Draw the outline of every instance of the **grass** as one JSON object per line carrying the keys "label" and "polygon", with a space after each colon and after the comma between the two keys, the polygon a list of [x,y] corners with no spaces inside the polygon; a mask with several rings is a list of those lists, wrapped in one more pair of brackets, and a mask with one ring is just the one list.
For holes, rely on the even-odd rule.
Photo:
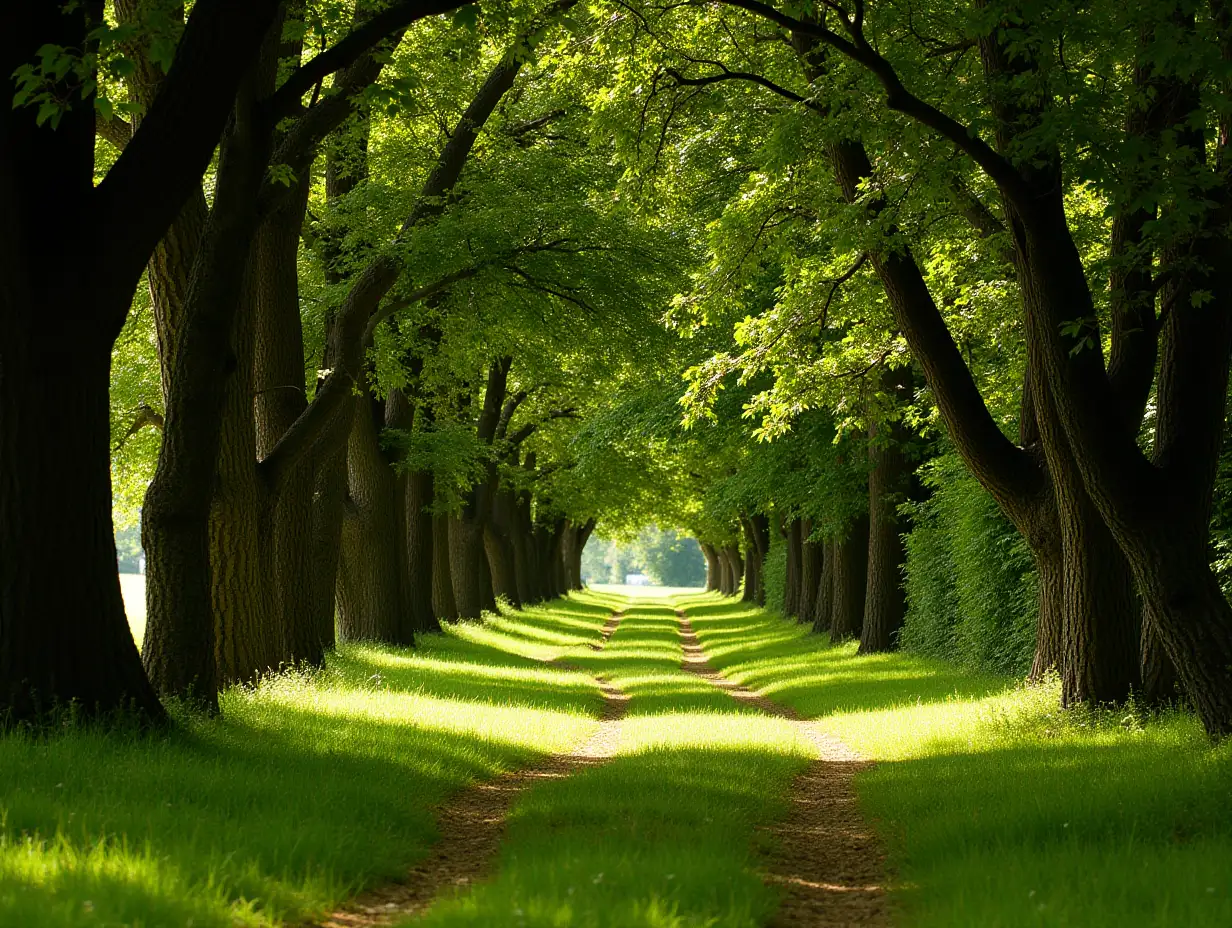
{"label": "grass", "polygon": [[1139,711],[1067,713],[1059,710],[1057,686],[1024,687],[1009,680],[972,675],[940,663],[901,654],[856,656],[854,643],[832,646],[779,617],[711,596],[681,598],[712,661],[731,677],[825,723],[825,727],[878,764],[857,778],[859,800],[886,840],[895,876],[893,897],[904,925],[1232,926],[1232,743],[1212,749],[1192,716],[1174,711],[1150,717]]}
{"label": "grass", "polygon": [[[528,789],[513,810],[496,877],[465,894],[442,899],[423,920],[436,928],[463,924],[659,928],[759,925],[772,915],[777,897],[757,876],[764,825],[788,814],[782,797],[813,752],[790,723],[764,716],[683,671],[673,605],[685,605],[710,660],[731,677],[813,717],[877,764],[857,777],[858,798],[889,849],[897,920],[908,926],[1232,926],[1232,745],[1210,748],[1193,718],[1181,713],[1059,712],[1056,686],[1025,687],[903,654],[856,656],[852,643],[833,646],[775,615],[711,595],[599,590],[425,637],[419,650],[345,646],[322,673],[283,675],[224,694],[220,719],[184,717],[175,732],[158,736],[90,730],[0,736],[0,926],[270,926],[296,923],[330,909],[362,887],[396,877],[425,853],[435,836],[431,808],[463,786],[569,748],[595,730],[601,696],[591,674],[604,675],[631,696],[616,758]],[[590,648],[610,610],[629,610],[605,651]],[[559,656],[576,670],[544,664]]]}
{"label": "grass", "polygon": [[628,602],[628,612],[604,652],[571,656],[570,661],[612,681],[630,696],[617,756],[607,763],[530,789],[514,807],[496,879],[464,895],[437,904],[422,922],[435,928],[460,925],[597,926],[680,928],[687,926],[751,926],[763,924],[775,908],[777,895],[759,879],[757,826],[785,816],[784,793],[813,752],[790,724],[744,707],[708,683],[682,670],[675,614],[665,601],[647,593]]}
{"label": "grass", "polygon": [[[254,689],[233,689],[224,694],[221,719],[185,718],[175,732],[162,736],[76,731],[45,738],[11,734],[0,738],[0,926],[265,926],[325,911],[364,885],[396,877],[435,839],[431,806],[466,784],[566,748],[592,731],[601,699],[594,681],[460,634],[427,637],[420,650],[345,646],[323,674],[279,676]],[[559,601],[508,624],[528,635],[555,635],[557,654],[579,649],[596,638],[608,610],[593,604]]]}

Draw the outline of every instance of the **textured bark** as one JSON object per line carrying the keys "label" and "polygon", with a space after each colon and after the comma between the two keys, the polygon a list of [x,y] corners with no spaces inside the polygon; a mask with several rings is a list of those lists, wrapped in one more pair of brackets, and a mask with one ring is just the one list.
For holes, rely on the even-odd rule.
{"label": "textured bark", "polygon": [[866,513],[852,522],[845,537],[835,545],[830,632],[833,642],[861,636],[865,604],[869,543],[869,517]]}
{"label": "textured bark", "polygon": [[407,573],[407,608],[413,630],[417,632],[434,632],[442,630],[433,606],[432,594],[433,582],[433,539],[432,516],[429,510],[434,500],[434,477],[431,471],[413,471],[407,475],[405,485],[405,514]]}
{"label": "textured bark", "polygon": [[813,618],[813,628],[815,632],[830,634],[834,607],[835,589],[835,579],[838,557],[838,543],[831,539],[825,539],[822,543],[822,568],[819,576]]}
{"label": "textured bark", "polygon": [[[905,617],[906,603],[903,576],[906,554],[897,508],[907,487],[910,466],[903,446],[910,434],[900,421],[885,429],[873,422],[869,429],[870,470],[868,479],[869,519],[869,541],[865,607],[859,653],[875,653],[894,649]],[[911,392],[910,369],[905,367],[894,371],[887,371],[883,377],[883,388],[906,398]]]}
{"label": "textured bark", "polygon": [[341,557],[338,578],[339,635],[345,640],[375,640],[398,644],[413,645],[413,626],[405,598],[405,487],[380,448],[380,430],[386,423],[386,405],[369,396],[360,400],[360,408],[353,417],[347,452],[348,497],[343,526]]}
{"label": "textured bark", "polygon": [[518,589],[513,544],[509,534],[497,523],[490,520],[483,526],[483,542],[488,564],[493,592],[496,597],[506,599],[514,609],[521,609],[523,605]]}
{"label": "textured bark", "polygon": [[[296,194],[266,219],[257,235],[255,254],[256,284],[256,327],[254,351],[254,408],[257,458],[265,459],[308,406],[305,390],[305,353],[299,307],[297,256],[307,199],[310,175],[306,171],[297,185]],[[325,651],[333,646],[333,634],[324,635],[317,617],[321,607],[314,603],[313,502],[318,458],[308,455],[294,466],[272,507],[273,570],[270,584],[274,589],[276,622],[281,632],[280,656],[283,661],[321,666]]]}
{"label": "textured bark", "polygon": [[434,614],[442,621],[452,621],[458,618],[458,611],[454,595],[449,540],[449,517],[441,512],[432,516],[433,571],[432,578],[432,597]]}
{"label": "textured bark", "polygon": [[481,618],[484,611],[497,612],[492,589],[492,580],[484,547],[482,522],[472,522],[456,516],[450,516],[448,522],[449,558],[454,598],[459,618],[473,620]]}
{"label": "textured bark", "polygon": [[708,543],[699,542],[702,551],[706,561],[706,574],[705,591],[710,592],[718,591],[722,588],[721,567],[718,553],[714,547]]}
{"label": "textured bark", "polygon": [[[214,206],[196,258],[196,274],[187,295],[180,344],[173,349],[174,370],[165,388],[168,403],[158,465],[143,508],[143,545],[147,553],[147,626],[142,658],[158,692],[196,699],[212,708],[215,687],[244,678],[277,662],[276,636],[268,627],[269,611],[258,617],[252,642],[239,640],[248,629],[245,617],[217,611],[229,603],[228,592],[260,598],[266,588],[257,527],[245,520],[263,504],[253,471],[251,354],[235,350],[233,338],[251,334],[251,318],[244,319],[249,246],[259,222],[254,203],[263,178],[266,138],[252,129],[259,74],[241,92],[232,124],[222,144]],[[245,462],[249,482],[234,480],[235,454],[221,455],[230,438],[246,444],[250,455]],[[242,519],[232,536],[220,530],[228,511],[236,511]],[[234,419],[245,412],[249,424],[245,433]]]}
{"label": "textured bark", "polygon": [[784,595],[784,615],[798,617],[799,613],[801,584],[801,520],[794,519],[786,523],[782,532],[786,547],[786,573]]}
{"label": "textured bark", "polygon": [[1038,596],[1039,616],[1037,625],[1036,646],[1031,669],[1028,676],[1028,680],[1039,681],[1050,671],[1060,672],[1064,662],[1064,639],[1063,630],[1065,615],[1065,571],[1061,548],[1059,544],[1036,552],[1034,560],[1038,576],[1039,590]]}
{"label": "textured bark", "polygon": [[803,519],[800,526],[801,538],[800,573],[800,593],[797,612],[797,616],[800,622],[810,624],[814,622],[819,586],[821,578],[823,545],[819,542],[809,541],[813,528],[812,519]]}

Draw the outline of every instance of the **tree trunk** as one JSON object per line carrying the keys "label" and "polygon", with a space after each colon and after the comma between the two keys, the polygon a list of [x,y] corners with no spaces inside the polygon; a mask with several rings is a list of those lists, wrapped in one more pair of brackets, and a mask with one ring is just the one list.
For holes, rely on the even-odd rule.
{"label": "tree trunk", "polygon": [[825,539],[821,544],[822,549],[821,568],[819,575],[813,615],[813,628],[815,632],[830,635],[831,631],[835,593],[835,577],[838,559],[838,543],[832,539]]}
{"label": "tree trunk", "polygon": [[[870,471],[868,480],[869,518],[869,540],[865,606],[859,653],[872,653],[888,651],[896,647],[898,634],[903,624],[906,608],[903,574],[906,552],[896,510],[911,470],[903,449],[903,443],[909,436],[900,422],[887,429],[888,435],[880,436],[881,427],[874,423],[869,428]],[[909,368],[903,368],[883,376],[883,385],[905,393],[910,390]]]}
{"label": "tree trunk", "polygon": [[494,595],[506,599],[514,609],[521,609],[523,604],[517,588],[517,582],[513,544],[506,530],[494,521],[490,521],[483,526],[483,543],[488,564]]}
{"label": "tree trunk", "polygon": [[851,523],[844,538],[835,544],[835,562],[833,576],[833,597],[831,611],[830,632],[832,641],[840,641],[861,636],[865,601],[865,587],[868,569],[869,535],[869,518],[867,514],[863,514]]}
{"label": "tree trunk", "polygon": [[433,607],[433,518],[429,510],[434,498],[434,474],[429,470],[412,472],[407,475],[405,487],[405,513],[407,568],[407,608],[413,630],[420,633],[439,632],[441,627]]}
{"label": "tree trunk", "polygon": [[[257,315],[254,363],[256,450],[259,459],[264,459],[308,406],[305,391],[305,355],[299,303],[297,255],[311,175],[305,171],[297,186],[296,195],[265,220],[256,238]],[[282,633],[281,658],[285,661],[322,666],[326,649],[333,647],[333,635],[323,636],[321,623],[316,620],[322,607],[312,601],[319,588],[313,583],[313,501],[317,460],[310,455],[296,465],[277,496],[272,517],[275,610]],[[332,586],[328,608],[332,610]]]}
{"label": "tree trunk", "polygon": [[454,598],[459,618],[466,620],[479,620],[484,610],[497,611],[483,538],[483,525],[473,523],[456,516],[449,516],[448,528],[450,563]]}
{"label": "tree trunk", "polygon": [[450,517],[443,513],[434,513],[432,517],[433,572],[432,579],[432,597],[434,614],[442,621],[455,621],[458,617],[458,611],[454,595],[449,537],[449,529]]}
{"label": "tree trunk", "polygon": [[820,583],[822,570],[822,544],[808,540],[813,530],[812,519],[803,519],[800,524],[801,542],[800,567],[800,589],[797,616],[802,623],[810,624],[814,622],[817,602],[818,588]]}
{"label": "tree trunk", "polygon": [[[43,323],[27,307],[5,307],[0,322],[0,483],[0,725],[42,721],[46,713],[76,702],[88,718],[129,707],[148,720],[163,720],[164,712],[147,679],[127,623],[118,579],[111,516],[109,393],[110,346],[85,327],[63,330],[57,311],[45,314],[54,321]],[[213,697],[209,664],[188,681]],[[19,325],[10,321],[15,309],[30,316]],[[208,646],[209,625],[204,626],[198,646]]]}
{"label": "tree trunk", "polygon": [[1061,671],[1064,663],[1065,587],[1065,572],[1063,555],[1059,544],[1039,548],[1034,553],[1034,560],[1038,576],[1038,602],[1039,616],[1037,626],[1035,654],[1028,679],[1038,682],[1051,670]]}
{"label": "tree trunk", "polygon": [[[217,611],[230,590],[242,595],[245,582],[264,582],[266,578],[251,556],[256,549],[242,533],[256,532],[251,523],[237,526],[237,540],[220,531],[219,517],[232,506],[246,523],[262,505],[256,483],[234,485],[220,469],[227,421],[235,429],[233,410],[245,402],[252,416],[251,353],[246,365],[232,343],[233,336],[245,330],[237,321],[237,308],[244,300],[251,241],[259,220],[254,206],[263,176],[265,137],[253,128],[251,85],[239,94],[235,117],[222,144],[214,204],[196,256],[196,285],[188,291],[180,344],[173,350],[174,370],[168,385],[164,430],[158,465],[143,507],[143,545],[147,553],[147,626],[142,658],[156,690],[216,706],[215,687],[250,677],[278,659],[276,637],[268,626],[269,612],[257,618],[252,642],[237,639],[250,629],[247,617]],[[232,565],[213,559],[232,550],[245,555]],[[220,565],[250,576],[215,575]],[[254,478],[255,452],[246,461],[249,478]],[[254,441],[250,417],[246,439],[250,450]]]}
{"label": "tree trunk", "polygon": [[405,489],[381,451],[378,432],[385,423],[385,404],[362,394],[358,399],[347,450],[348,498],[344,520],[338,586],[339,628],[343,640],[373,640],[406,645],[413,644],[413,627],[404,596],[406,527],[404,521]]}
{"label": "tree trunk", "polygon": [[786,573],[784,593],[784,615],[798,618],[801,598],[801,565],[802,555],[801,522],[796,518],[786,524],[783,534],[786,546]]}
{"label": "tree trunk", "polygon": [[706,561],[706,577],[705,588],[706,592],[712,592],[720,590],[722,586],[721,569],[718,554],[713,546],[704,542],[699,542],[702,551]]}
{"label": "tree trunk", "polygon": [[1164,649],[1157,627],[1157,620],[1151,614],[1149,607],[1144,606],[1142,620],[1142,687],[1143,701],[1150,706],[1162,706],[1172,704],[1183,698],[1179,678],[1171,659]]}

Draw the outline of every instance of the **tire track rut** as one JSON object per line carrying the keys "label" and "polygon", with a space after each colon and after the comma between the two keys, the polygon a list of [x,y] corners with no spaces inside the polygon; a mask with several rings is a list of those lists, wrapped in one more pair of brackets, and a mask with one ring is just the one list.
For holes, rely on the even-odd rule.
{"label": "tire track rut", "polygon": [[[604,700],[597,731],[571,751],[549,756],[533,766],[506,773],[491,780],[469,786],[445,802],[437,811],[438,841],[432,846],[427,857],[411,868],[404,880],[368,890],[322,921],[310,923],[313,928],[374,928],[423,913],[448,890],[463,891],[490,875],[497,859],[508,813],[523,792],[542,780],[562,778],[615,757],[629,697],[601,675],[594,675]],[[600,631],[601,643],[589,643],[592,650],[603,651],[624,615],[623,610],[610,616]],[[545,661],[550,666],[577,671],[582,670],[564,660]]]}
{"label": "tire track rut", "polygon": [[781,906],[769,924],[775,928],[830,928],[834,926],[890,926],[891,920],[885,890],[884,858],[876,837],[858,809],[852,782],[855,774],[871,765],[847,746],[792,710],[724,677],[709,662],[686,613],[677,609],[678,629],[684,653],[683,668],[727,692],[730,696],[770,714],[797,723],[802,736],[816,748],[819,757],[793,783],[789,796],[792,812],[789,819],[767,829],[778,840],[769,858],[766,880],[785,890]]}

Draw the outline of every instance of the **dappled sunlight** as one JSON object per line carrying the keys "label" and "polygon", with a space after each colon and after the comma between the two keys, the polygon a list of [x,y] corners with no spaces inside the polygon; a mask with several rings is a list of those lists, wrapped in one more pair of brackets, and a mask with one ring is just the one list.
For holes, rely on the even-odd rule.
{"label": "dappled sunlight", "polygon": [[[900,653],[857,655],[854,641],[835,645],[794,622],[729,601],[698,598],[689,615],[706,652],[725,675],[794,708],[877,764],[857,777],[860,804],[878,825],[899,875],[895,896],[908,924],[925,926],[1051,923],[1090,926],[1232,924],[1232,803],[1232,743],[1212,750],[1193,716],[1175,711],[1153,716],[1131,706],[1118,710],[1060,709],[1058,681],[1029,686],[1007,678],[966,672],[946,663]],[[1015,911],[1020,920],[1006,923],[1006,913]]]}
{"label": "dappled sunlight", "polygon": [[427,850],[435,834],[431,807],[476,778],[488,778],[552,752],[567,750],[594,729],[600,700],[594,679],[576,671],[546,666],[504,643],[552,633],[554,608],[565,608],[558,637],[576,647],[596,639],[608,609],[564,600],[498,620],[505,631],[484,633],[485,625],[457,625],[442,635],[421,635],[419,651],[369,645],[345,645],[324,671],[273,675],[256,687],[233,688],[222,695],[221,719],[187,718],[168,736],[119,736],[85,730],[44,741],[13,733],[0,741],[0,925],[96,926],[126,924],[264,927],[330,908],[364,884],[395,878]]}

